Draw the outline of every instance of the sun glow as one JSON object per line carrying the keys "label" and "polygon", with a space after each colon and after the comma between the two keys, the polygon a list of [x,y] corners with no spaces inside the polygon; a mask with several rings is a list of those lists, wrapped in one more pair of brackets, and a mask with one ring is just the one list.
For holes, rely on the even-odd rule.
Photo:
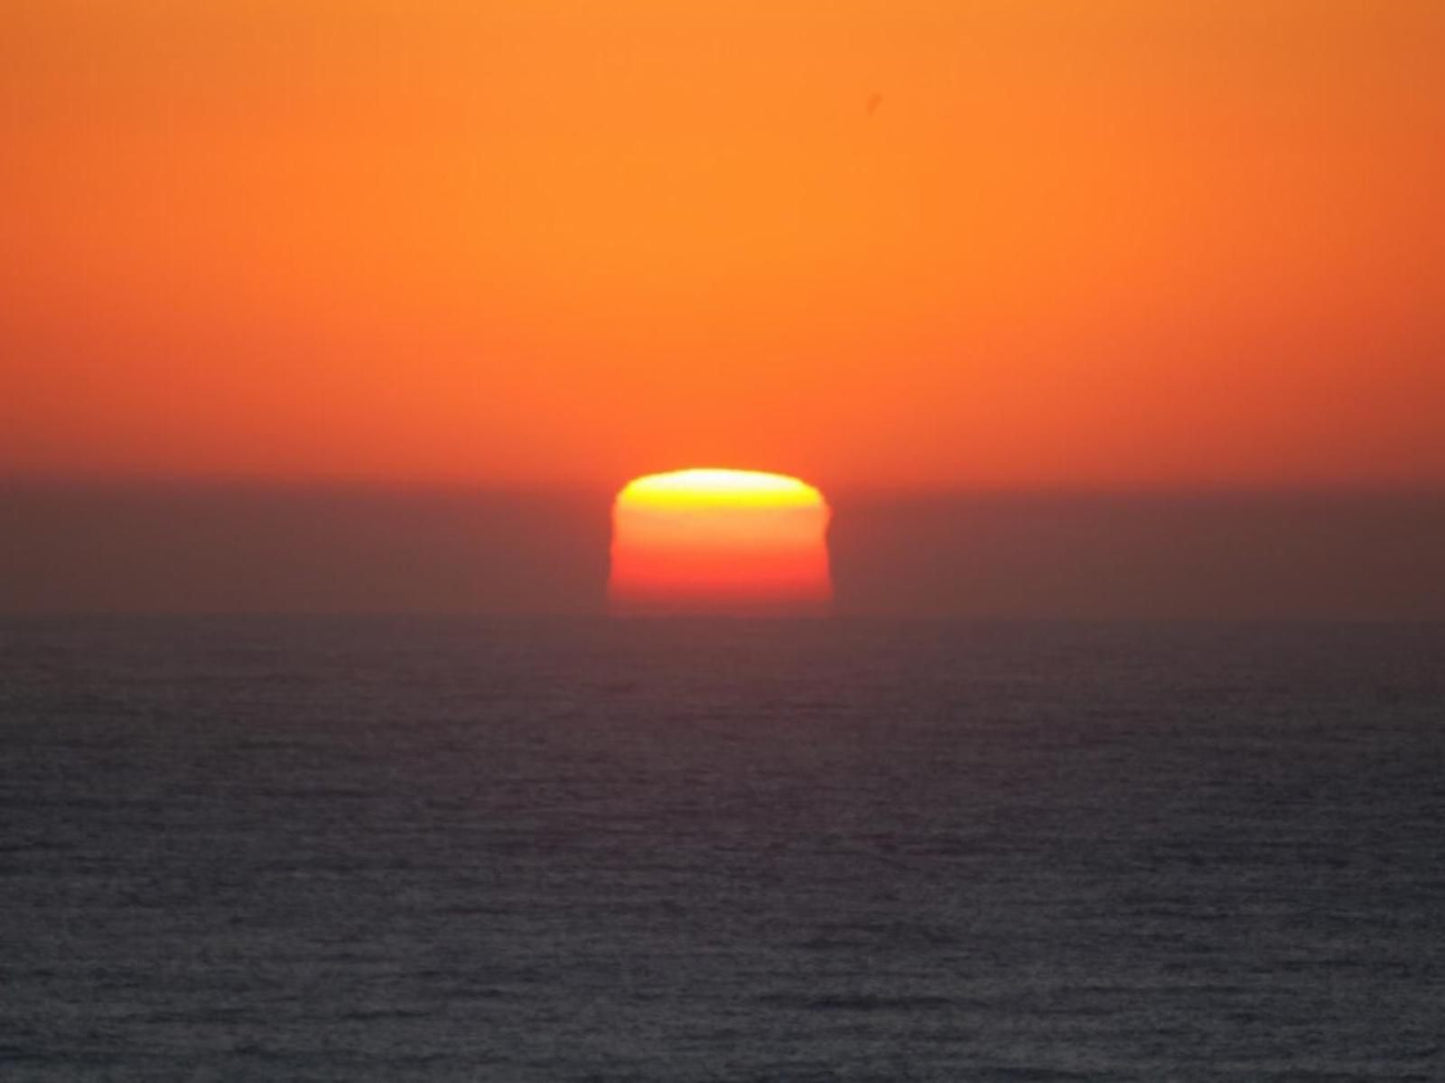
{"label": "sun glow", "polygon": [[825,538],[831,512],[818,489],[786,475],[724,469],[692,469],[637,478],[622,489],[614,503],[610,599],[615,612],[692,612],[813,613],[825,610],[832,596]]}

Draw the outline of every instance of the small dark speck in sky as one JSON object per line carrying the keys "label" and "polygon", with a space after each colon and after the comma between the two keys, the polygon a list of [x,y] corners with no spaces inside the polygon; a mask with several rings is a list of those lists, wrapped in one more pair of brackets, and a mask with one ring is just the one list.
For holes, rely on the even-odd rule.
{"label": "small dark speck in sky", "polygon": [[866,111],[869,116],[873,115],[881,104],[883,97],[881,93],[875,92],[868,97]]}

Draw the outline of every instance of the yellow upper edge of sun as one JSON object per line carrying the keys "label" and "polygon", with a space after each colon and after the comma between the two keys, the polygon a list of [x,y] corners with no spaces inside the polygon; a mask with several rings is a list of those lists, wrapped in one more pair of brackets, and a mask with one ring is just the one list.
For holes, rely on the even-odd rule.
{"label": "yellow upper edge of sun", "polygon": [[696,468],[639,477],[627,484],[616,498],[619,505],[643,505],[657,507],[717,506],[748,507],[825,507],[822,495],[816,488],[790,476],[756,471],[714,468]]}

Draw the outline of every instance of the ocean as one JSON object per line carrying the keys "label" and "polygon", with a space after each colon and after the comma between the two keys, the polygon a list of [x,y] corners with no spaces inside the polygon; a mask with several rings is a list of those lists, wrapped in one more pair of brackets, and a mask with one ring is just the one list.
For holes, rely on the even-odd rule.
{"label": "ocean", "polygon": [[438,618],[108,618],[0,620],[0,1079],[12,1080],[985,1081],[1122,1080],[1445,1080],[1445,626],[1399,624],[1002,624],[849,619],[803,621]]}

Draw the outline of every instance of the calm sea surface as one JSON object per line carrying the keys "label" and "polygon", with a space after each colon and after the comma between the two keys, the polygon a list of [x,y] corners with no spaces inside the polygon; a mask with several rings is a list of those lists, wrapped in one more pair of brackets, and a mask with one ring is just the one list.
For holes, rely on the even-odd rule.
{"label": "calm sea surface", "polygon": [[1437,626],[1001,625],[836,620],[813,622],[400,619],[8,620],[0,623],[0,1078],[7,1080],[598,1080],[1445,1080],[1445,628]]}

